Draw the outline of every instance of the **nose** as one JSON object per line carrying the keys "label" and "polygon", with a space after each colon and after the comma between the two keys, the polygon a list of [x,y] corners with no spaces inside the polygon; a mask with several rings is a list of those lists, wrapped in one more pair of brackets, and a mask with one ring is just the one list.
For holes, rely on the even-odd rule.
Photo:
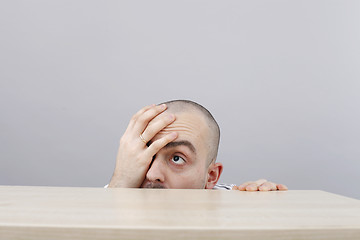
{"label": "nose", "polygon": [[159,182],[163,183],[165,180],[165,168],[164,163],[159,157],[155,156],[151,166],[146,175],[146,179],[150,181],[151,182]]}

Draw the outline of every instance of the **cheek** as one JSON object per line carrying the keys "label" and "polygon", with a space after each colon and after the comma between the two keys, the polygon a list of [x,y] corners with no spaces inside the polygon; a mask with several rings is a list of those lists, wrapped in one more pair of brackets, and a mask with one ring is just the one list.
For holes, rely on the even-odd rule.
{"label": "cheek", "polygon": [[168,182],[170,186],[170,188],[185,189],[195,189],[204,188],[205,182],[205,173],[199,169],[193,170],[185,173],[179,174],[172,174]]}

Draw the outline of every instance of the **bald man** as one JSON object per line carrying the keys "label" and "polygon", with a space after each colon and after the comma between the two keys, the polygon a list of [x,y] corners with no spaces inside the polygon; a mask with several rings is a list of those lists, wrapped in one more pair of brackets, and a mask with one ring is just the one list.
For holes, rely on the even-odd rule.
{"label": "bald man", "polygon": [[186,100],[174,100],[161,104],[144,107],[132,117],[126,130],[121,139],[114,172],[108,187],[140,188],[209,189],[215,189],[220,188],[253,191],[287,190],[286,186],[269,182],[263,179],[253,182],[247,182],[239,186],[222,184],[217,184],[223,169],[223,165],[216,161],[220,136],[220,130],[216,121],[210,112],[198,103]]}

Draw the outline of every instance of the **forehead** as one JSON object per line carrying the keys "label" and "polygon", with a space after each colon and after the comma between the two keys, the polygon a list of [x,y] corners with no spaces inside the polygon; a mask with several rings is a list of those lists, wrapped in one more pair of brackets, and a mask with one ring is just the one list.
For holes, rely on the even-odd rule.
{"label": "forehead", "polygon": [[[205,149],[207,145],[207,141],[209,137],[209,127],[207,122],[202,114],[197,111],[188,110],[188,111],[173,113],[177,119],[173,123],[169,125],[159,132],[154,138],[155,140],[166,134],[173,132],[177,132],[178,136],[177,141],[185,140],[191,142],[197,150]],[[166,111],[161,114],[167,114],[172,113],[171,111]]]}

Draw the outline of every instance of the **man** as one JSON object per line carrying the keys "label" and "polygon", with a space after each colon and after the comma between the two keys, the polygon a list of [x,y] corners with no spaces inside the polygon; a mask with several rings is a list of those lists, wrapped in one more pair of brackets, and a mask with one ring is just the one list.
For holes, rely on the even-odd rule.
{"label": "man", "polygon": [[135,114],[130,121],[127,129],[121,139],[114,172],[108,187],[140,188],[189,188],[206,189],[221,188],[254,191],[287,190],[286,186],[281,184],[277,185],[262,179],[255,182],[248,182],[239,186],[231,185],[216,185],[223,170],[223,165],[216,161],[220,136],[219,126],[209,111],[202,106],[194,102],[186,100],[176,100],[157,105],[153,105],[145,107]]}

